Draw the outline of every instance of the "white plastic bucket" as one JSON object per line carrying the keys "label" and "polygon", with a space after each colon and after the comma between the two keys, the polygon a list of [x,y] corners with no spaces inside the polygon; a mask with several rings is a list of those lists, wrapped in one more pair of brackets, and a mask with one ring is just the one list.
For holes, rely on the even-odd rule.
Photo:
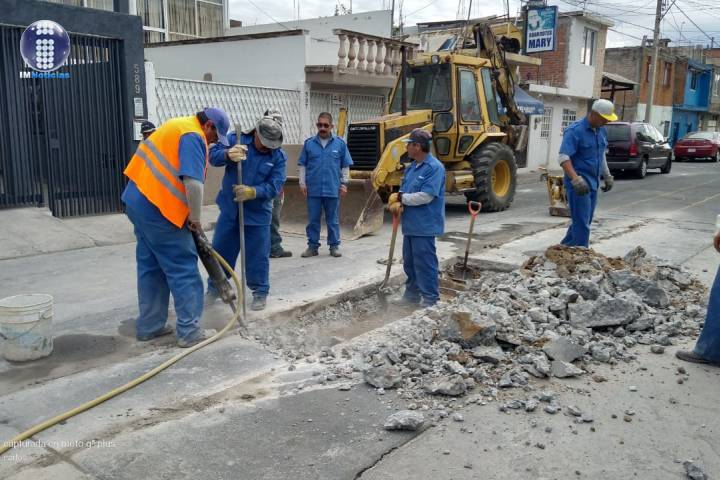
{"label": "white plastic bucket", "polygon": [[45,294],[23,294],[0,299],[0,349],[4,358],[13,361],[29,361],[50,355],[53,349],[52,323],[53,311],[53,296]]}

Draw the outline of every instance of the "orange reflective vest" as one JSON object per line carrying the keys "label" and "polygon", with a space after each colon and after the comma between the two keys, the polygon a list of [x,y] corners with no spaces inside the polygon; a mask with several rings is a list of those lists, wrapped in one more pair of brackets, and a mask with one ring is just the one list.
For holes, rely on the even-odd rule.
{"label": "orange reflective vest", "polygon": [[[140,191],[152,204],[156,206],[165,218],[178,227],[182,228],[189,213],[185,188],[179,173],[180,166],[179,149],[181,135],[188,133],[198,133],[205,140],[204,134],[196,117],[192,116],[171,119],[164,123],[149,137],[141,143],[124,172],[126,176],[132,180]],[[207,172],[208,156],[207,142],[205,148],[205,172]]]}

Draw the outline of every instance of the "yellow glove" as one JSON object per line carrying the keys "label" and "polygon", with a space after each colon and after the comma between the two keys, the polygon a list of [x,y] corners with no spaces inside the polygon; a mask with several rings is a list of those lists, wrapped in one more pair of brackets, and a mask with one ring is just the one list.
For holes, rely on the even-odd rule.
{"label": "yellow glove", "polygon": [[403,207],[402,203],[398,202],[394,202],[396,203],[389,204],[388,209],[393,215],[399,215],[403,212]]}
{"label": "yellow glove", "polygon": [[399,202],[399,196],[397,192],[396,193],[392,193],[389,197],[388,202],[389,205]]}
{"label": "yellow glove", "polygon": [[241,144],[237,144],[227,150],[227,155],[228,159],[236,163],[245,160],[247,157],[247,146]]}
{"label": "yellow glove", "polygon": [[252,187],[240,184],[242,185],[233,185],[233,191],[235,195],[235,202],[243,202],[249,200],[256,199],[256,188]]}

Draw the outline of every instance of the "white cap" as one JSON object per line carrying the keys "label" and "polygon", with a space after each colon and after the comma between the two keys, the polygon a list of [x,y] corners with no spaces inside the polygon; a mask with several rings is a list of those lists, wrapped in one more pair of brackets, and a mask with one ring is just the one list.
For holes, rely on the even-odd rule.
{"label": "white cap", "polygon": [[604,99],[597,99],[593,104],[591,110],[597,112],[601,116],[607,120],[612,122],[617,120],[618,118],[614,111],[614,107],[613,103],[608,100]]}

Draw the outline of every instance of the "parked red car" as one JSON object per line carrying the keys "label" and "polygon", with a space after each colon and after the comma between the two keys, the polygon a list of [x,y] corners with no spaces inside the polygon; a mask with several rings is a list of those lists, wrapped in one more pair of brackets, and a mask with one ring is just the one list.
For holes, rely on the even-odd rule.
{"label": "parked red car", "polygon": [[720,162],[720,133],[716,132],[704,132],[700,131],[690,133],[676,143],[674,147],[674,153],[676,161],[681,161],[685,159],[708,158],[716,162]]}

